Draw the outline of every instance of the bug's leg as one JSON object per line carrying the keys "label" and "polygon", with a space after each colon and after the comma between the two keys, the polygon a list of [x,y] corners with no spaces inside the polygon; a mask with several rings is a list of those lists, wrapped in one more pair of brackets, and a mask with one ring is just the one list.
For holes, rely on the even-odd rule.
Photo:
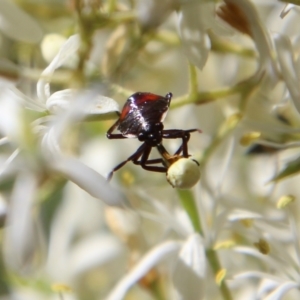
{"label": "bug's leg", "polygon": [[140,161],[136,160],[133,160],[134,163],[140,165],[141,165],[142,168],[149,171],[157,172],[166,173],[167,169],[165,166],[149,166],[148,164],[162,163],[163,165],[163,159],[158,159],[148,160],[152,147],[147,145],[146,148],[145,148]]}
{"label": "bug's leg", "polygon": [[189,157],[188,150],[188,142],[190,138],[190,133],[189,131],[179,130],[164,130],[163,133],[163,138],[170,139],[177,138],[181,138],[182,140],[182,144],[175,153],[175,154],[179,155],[182,151],[183,157]]}
{"label": "bug's leg", "polygon": [[166,168],[167,169],[176,161],[181,157],[176,153],[179,152],[180,154],[182,146],[178,149],[174,155],[170,155],[169,153],[161,143],[156,146],[156,147],[158,151],[162,157],[162,163]]}
{"label": "bug's leg", "polygon": [[197,129],[182,130],[178,129],[171,129],[169,130],[163,130],[162,133],[163,138],[168,139],[181,138],[182,140],[182,144],[175,153],[177,155],[178,155],[182,152],[183,153],[183,157],[189,157],[188,150],[188,142],[190,138],[190,133],[193,132],[201,132],[201,130]]}
{"label": "bug's leg", "polygon": [[107,181],[110,181],[113,175],[113,173],[123,167],[127,162],[132,161],[134,162],[138,160],[143,153],[145,149],[146,145],[144,144],[142,144],[134,154],[133,154],[124,161],[119,164],[115,167],[114,167],[112,171],[108,174]]}
{"label": "bug's leg", "polygon": [[[189,157],[188,150],[188,142],[190,138],[190,134],[189,132],[185,132],[183,136],[182,137],[182,143],[180,153],[182,149],[182,153],[183,157]],[[179,150],[178,148],[177,152]]]}
{"label": "bug's leg", "polygon": [[119,120],[118,120],[108,129],[110,130],[108,130],[106,135],[108,139],[125,139],[126,137],[121,134],[114,134],[112,133],[119,124]]}
{"label": "bug's leg", "polygon": [[108,134],[107,132],[107,138],[110,139],[125,139],[128,137],[121,135],[123,134]]}
{"label": "bug's leg", "polygon": [[[155,164],[163,164],[164,162],[162,158],[157,158],[159,159],[154,159],[148,160],[146,161],[146,165]],[[141,160],[137,161],[133,161],[133,163],[137,165],[141,165]]]}

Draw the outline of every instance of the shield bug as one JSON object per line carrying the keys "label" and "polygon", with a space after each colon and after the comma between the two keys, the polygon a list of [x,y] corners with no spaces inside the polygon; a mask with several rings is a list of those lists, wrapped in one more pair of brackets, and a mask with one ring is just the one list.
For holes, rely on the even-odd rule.
{"label": "shield bug", "polygon": [[[186,130],[176,129],[170,129],[164,130],[163,122],[169,108],[172,96],[172,92],[162,96],[145,92],[137,92],[128,98],[120,114],[118,119],[107,132],[107,138],[112,139],[136,138],[143,143],[129,158],[117,165],[108,175],[108,180],[110,180],[114,172],[118,170],[130,161],[148,171],[167,173],[169,166],[182,157],[189,158],[188,149],[188,142],[190,138],[190,133],[195,132],[202,132],[198,129],[190,129]],[[164,147],[162,143],[163,139],[176,139],[178,138],[182,139],[182,143],[174,155],[170,155]],[[154,159],[149,159],[150,153],[153,147],[156,147],[162,158]],[[112,133],[116,128],[121,133]]]}

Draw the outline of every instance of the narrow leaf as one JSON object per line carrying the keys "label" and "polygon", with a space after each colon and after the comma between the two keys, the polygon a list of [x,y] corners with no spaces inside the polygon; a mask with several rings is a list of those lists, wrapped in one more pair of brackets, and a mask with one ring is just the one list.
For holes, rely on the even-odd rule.
{"label": "narrow leaf", "polygon": [[279,172],[279,174],[275,175],[271,180],[271,182],[277,182],[290,176],[295,175],[300,172],[300,157],[298,157],[298,158],[288,163],[287,164],[284,168],[284,169]]}

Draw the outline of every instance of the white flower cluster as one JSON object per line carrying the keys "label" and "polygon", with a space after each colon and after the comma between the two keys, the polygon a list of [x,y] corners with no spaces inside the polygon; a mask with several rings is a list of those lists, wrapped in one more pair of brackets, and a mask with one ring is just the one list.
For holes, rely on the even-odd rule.
{"label": "white flower cluster", "polygon": [[[78,299],[82,298],[116,300],[127,299],[286,299],[299,299],[300,291],[299,200],[300,146],[300,42],[299,1],[253,0],[202,0],[74,1],[67,4],[60,0],[54,8],[50,0],[36,2],[0,0],[0,54],[6,59],[0,59],[0,271],[0,299]],[[116,173],[111,184],[101,175],[134,152],[140,144],[137,139],[108,140],[104,137],[111,120],[119,116],[119,105],[114,99],[105,96],[108,92],[123,103],[133,90],[165,95],[168,91],[175,95],[163,128],[200,128],[202,134],[192,134],[188,146],[192,157],[179,159],[170,166],[166,175],[143,170],[140,166],[129,163]],[[166,139],[162,142],[172,157],[181,139]],[[153,153],[153,161],[163,161]],[[66,31],[74,34],[65,37]]]}

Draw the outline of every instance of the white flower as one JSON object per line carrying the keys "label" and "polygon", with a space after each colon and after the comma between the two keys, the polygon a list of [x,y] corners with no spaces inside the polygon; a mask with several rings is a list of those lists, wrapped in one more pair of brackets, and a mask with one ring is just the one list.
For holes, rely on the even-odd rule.
{"label": "white flower", "polygon": [[299,89],[300,72],[299,59],[296,61],[294,57],[294,53],[292,45],[288,37],[284,35],[280,34],[274,34],[274,41],[276,49],[278,60],[280,67],[282,76],[285,83],[295,106],[299,114],[300,112],[300,87]]}
{"label": "white flower", "polygon": [[286,4],[280,15],[281,18],[284,18],[290,11],[291,10],[297,5],[291,4]]}
{"label": "white flower", "polygon": [[106,300],[120,300],[124,298],[127,292],[130,288],[133,285],[150,271],[154,267],[163,261],[171,258],[175,256],[178,252],[182,243],[175,241],[168,241],[162,244],[155,247],[146,254],[127,275],[123,277],[120,281],[112,291],[106,298]]}
{"label": "white flower", "polygon": [[[51,277],[51,281],[58,282],[72,283],[79,278],[87,275],[98,267],[109,270],[111,263],[113,266],[114,261],[119,259],[124,253],[124,245],[112,234],[107,229],[103,215],[103,210],[105,206],[102,202],[96,200],[89,196],[77,186],[69,182],[64,190],[64,196],[61,203],[57,208],[49,229],[49,238],[47,246],[47,254],[45,264],[42,268],[46,275]],[[119,276],[117,271],[115,276]]]}
{"label": "white flower", "polygon": [[139,21],[143,27],[148,29],[151,28],[156,27],[163,23],[168,16],[169,15],[176,4],[174,0],[167,0],[163,1],[157,0],[142,0],[138,1],[138,17]]}
{"label": "white flower", "polygon": [[174,287],[178,292],[181,299],[199,300],[204,298],[205,285],[206,273],[206,258],[204,246],[202,240],[198,234],[191,234],[186,241],[182,247],[174,270],[173,271],[173,279]]}
{"label": "white flower", "polygon": [[174,266],[171,270],[174,287],[180,296],[179,299],[202,299],[204,295],[204,280],[206,276],[206,261],[204,248],[200,237],[196,234],[191,234],[186,241],[182,242],[178,241],[168,241],[156,246],[143,256],[137,264],[132,269],[128,274],[123,277],[106,299],[107,300],[116,300],[123,299],[130,287],[136,283],[145,276],[153,268],[158,266],[163,262],[169,261]]}
{"label": "white flower", "polygon": [[[57,114],[47,119],[47,123],[43,124],[39,121],[34,121],[39,125],[33,131],[42,132],[41,143],[42,148],[34,150],[41,152],[39,158],[45,163],[41,167],[46,167],[61,174],[75,182],[91,194],[109,204],[116,205],[122,205],[124,198],[120,193],[111,188],[104,178],[96,172],[73,158],[66,157],[63,152],[60,145],[66,131],[70,129],[72,125],[89,117],[99,117],[108,118],[110,113],[115,114],[118,109],[117,103],[112,99],[102,96],[98,96],[92,91],[80,96],[75,91],[67,90],[60,91],[51,95],[50,90],[50,78],[46,79],[41,79],[38,83],[38,91],[39,101],[35,101],[19,92],[14,88],[3,88],[1,95],[1,113],[0,131],[17,147],[21,147],[21,155],[24,147],[30,148],[34,145],[27,145],[28,141],[24,140],[24,122],[26,123],[22,116],[22,109],[21,104],[28,108],[40,111],[48,111]],[[43,73],[42,76],[50,76],[71,56],[78,50],[79,44],[79,36],[71,36],[64,44],[53,60]],[[8,169],[14,168],[10,159],[8,164],[4,164],[2,172],[8,172]],[[39,166],[39,161],[35,163]]]}
{"label": "white flower", "polygon": [[[1,153],[0,168],[0,180],[15,179],[11,193],[7,193],[6,197],[9,202],[6,218],[7,231],[5,229],[4,254],[7,267],[16,272],[22,268],[31,268],[34,263],[34,257],[40,256],[42,251],[42,242],[36,228],[42,227],[39,222],[35,222],[34,213],[35,207],[40,198],[46,184],[59,175],[73,182],[92,196],[109,205],[122,207],[127,206],[127,201],[122,192],[110,186],[104,177],[74,157],[66,154],[61,142],[67,139],[66,135],[74,125],[88,118],[109,118],[119,110],[116,102],[108,97],[100,96],[95,88],[83,93],[72,90],[65,90],[50,94],[50,77],[40,79],[38,84],[40,97],[38,101],[26,96],[11,85],[2,84],[0,94],[0,132],[3,144],[10,145]],[[102,234],[93,238],[88,244],[98,245],[104,242],[108,248],[102,250],[110,254],[106,259],[99,253],[94,253],[86,260],[79,260],[78,256],[83,246],[79,245],[77,250],[72,253],[71,261],[77,261],[72,270],[78,275],[85,268],[90,268],[92,263],[89,259],[103,263],[117,255],[120,251],[120,246],[113,237]],[[71,38],[64,45],[42,76],[49,76],[73,54],[77,51],[78,40]],[[29,116],[27,108],[39,112],[47,112],[53,114],[33,121]],[[52,258],[53,252],[49,252],[49,259],[53,267]],[[12,152],[7,154],[10,147]],[[65,236],[67,244],[69,239]],[[53,270],[49,272],[54,274]]]}
{"label": "white flower", "polygon": [[[39,299],[58,297],[74,299],[83,295],[117,300],[129,297],[143,300],[145,289],[155,299],[163,292],[166,299],[262,299],[299,298],[300,269],[299,224],[299,175],[279,182],[271,181],[287,162],[288,176],[299,172],[299,111],[300,48],[298,8],[281,19],[291,6],[275,0],[197,0],[175,1],[137,0],[98,6],[96,0],[77,8],[79,23],[74,25],[73,14],[63,10],[63,18],[49,19],[49,10],[36,10],[34,14],[45,13],[43,24],[51,34],[46,36],[41,47],[43,56],[49,65],[41,75],[35,97],[30,94],[32,81],[40,65],[40,55],[22,55],[23,44],[3,38],[3,53],[17,64],[18,81],[14,87],[0,80],[0,197],[0,224],[5,219],[3,231],[4,263],[0,276],[5,272],[20,281],[7,283],[9,291],[4,297]],[[108,141],[104,133],[109,124],[83,123],[90,120],[103,120],[115,117],[119,108],[115,101],[105,96],[102,86],[91,86],[86,90],[80,90],[73,81],[61,90],[56,90],[83,70],[77,70],[79,60],[84,69],[81,74],[87,84],[99,74],[106,87],[125,99],[129,89],[157,93],[174,92],[179,104],[189,104],[183,109],[174,110],[164,124],[166,128],[202,128],[202,136],[191,135],[189,151],[201,161],[201,180],[192,190],[174,189],[168,185],[163,175],[127,166],[112,184],[123,184],[122,192],[111,187],[95,170],[105,173],[113,165],[112,158],[125,150],[131,153],[138,145],[138,140]],[[44,295],[33,278],[38,278],[50,286],[54,281],[69,285],[74,291],[72,295]],[[101,67],[105,61],[103,54],[107,47],[115,53],[121,67],[114,78],[109,80]],[[177,24],[183,48],[190,63],[205,70],[200,71],[191,65],[188,82],[186,59],[178,49]],[[272,152],[254,153],[248,150],[250,143],[271,147]],[[181,140],[164,140],[167,149],[178,149]],[[3,19],[7,0],[0,4],[0,21],[15,23],[13,19]],[[78,29],[81,33],[65,39],[61,34]],[[139,54],[135,59],[127,61],[127,53]],[[130,198],[131,209],[123,209],[127,204],[124,194]],[[111,43],[117,33],[123,44]],[[0,75],[7,74],[0,61]],[[92,70],[87,68],[91,62],[96,62]]]}
{"label": "white flower", "polygon": [[[33,259],[33,254],[35,251],[35,246],[37,243],[37,237],[34,233],[34,223],[31,214],[36,196],[36,191],[38,182],[38,178],[34,173],[24,172],[20,173],[17,177],[13,192],[10,201],[10,205],[6,223],[7,228],[5,235],[4,249],[5,253],[6,261],[12,268],[16,270]],[[22,230],[22,234],[20,236],[20,230]]]}
{"label": "white flower", "polygon": [[260,17],[256,8],[251,1],[247,0],[224,0],[225,4],[221,6],[217,12],[220,17],[229,24],[241,32],[248,35],[252,38],[255,45],[259,54],[259,58],[258,71],[264,71],[266,69],[271,72],[271,76],[276,75],[276,69],[275,65],[273,61],[271,40],[268,32],[265,26]]}
{"label": "white flower", "polygon": [[210,41],[208,37],[208,29],[218,34],[228,33],[230,31],[222,27],[222,25],[218,23],[215,17],[215,4],[211,1],[184,1],[181,6],[178,17],[179,21],[179,31],[185,53],[190,62],[201,69],[204,67],[207,60],[210,48]]}

